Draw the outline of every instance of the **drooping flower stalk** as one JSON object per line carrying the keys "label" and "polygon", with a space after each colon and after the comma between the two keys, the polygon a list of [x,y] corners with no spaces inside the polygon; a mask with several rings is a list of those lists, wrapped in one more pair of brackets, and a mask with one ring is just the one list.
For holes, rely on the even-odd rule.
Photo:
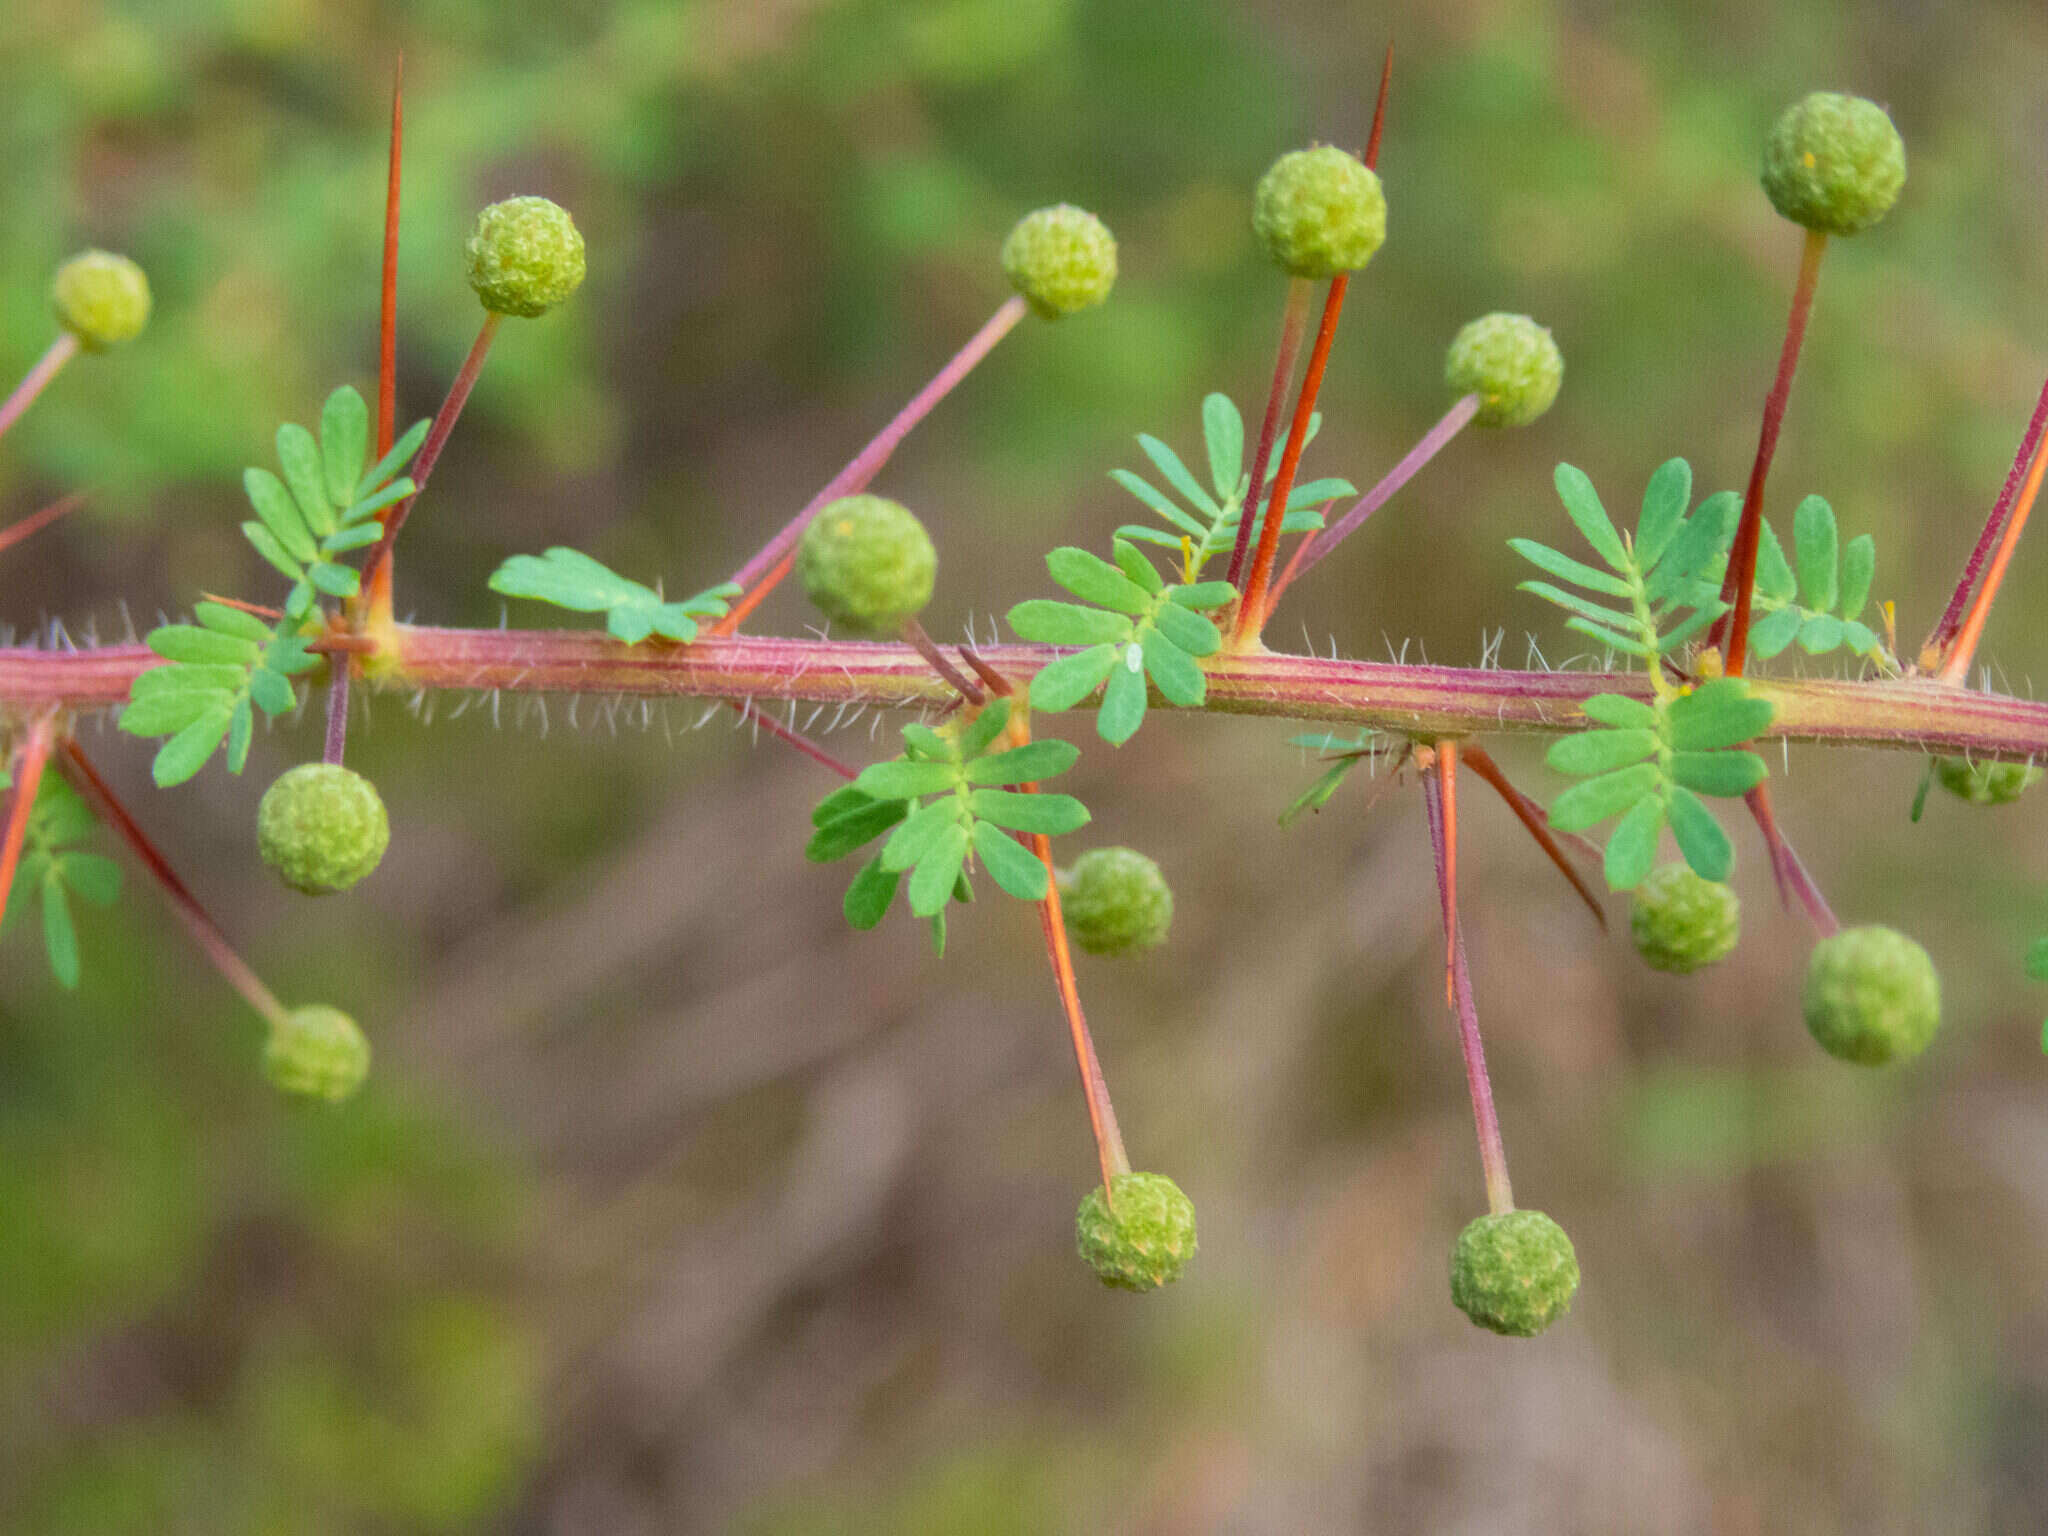
{"label": "drooping flower stalk", "polygon": [[162,888],[173,909],[203,953],[235,991],[272,1027],[283,1023],[288,1011],[260,980],[92,764],[74,738],[66,737],[59,746],[61,765],[68,780],[101,821],[113,829]]}
{"label": "drooping flower stalk", "polygon": [[1583,856],[1596,863],[1601,859],[1601,849],[1576,834],[1556,834],[1549,826],[1545,808],[1517,789],[1485,748],[1468,743],[1462,749],[1462,761],[1492,787],[1549,858],[1603,929],[1607,926],[1605,911],[1592,889],[1571,862],[1564,845],[1568,843]]}
{"label": "drooping flower stalk", "polygon": [[1283,306],[1282,323],[1268,399],[1251,465],[1247,490],[1226,579],[1233,585],[1239,585],[1260,506],[1264,505],[1262,486],[1280,419],[1291,386],[1294,367],[1306,327],[1312,284],[1305,278],[1290,278]]}
{"label": "drooping flower stalk", "polygon": [[1419,750],[1418,761],[1423,763],[1423,787],[1449,953],[1447,987],[1458,1022],[1461,1046],[1490,1211],[1496,1215],[1515,1209],[1505,1150],[1487,1069],[1456,905],[1455,888],[1456,836],[1453,805],[1445,791],[1455,776],[1455,743],[1447,760],[1441,742],[1427,760]]}
{"label": "drooping flower stalk", "polygon": [[1778,826],[1766,784],[1759,784],[1745,793],[1744,800],[1766,842],[1781,903],[1789,909],[1795,898],[1807,914],[1819,936],[1825,938],[1839,932],[1841,926],[1816,882]]}

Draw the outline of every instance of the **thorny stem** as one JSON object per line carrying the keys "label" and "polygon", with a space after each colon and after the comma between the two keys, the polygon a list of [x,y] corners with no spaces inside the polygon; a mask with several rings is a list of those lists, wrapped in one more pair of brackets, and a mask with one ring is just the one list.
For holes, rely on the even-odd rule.
{"label": "thorny stem", "polygon": [[1441,750],[1436,763],[1423,767],[1423,788],[1450,955],[1451,1002],[1457,1015],[1461,1045],[1490,1211],[1497,1215],[1515,1209],[1503,1141],[1489,1080],[1455,900],[1455,826],[1447,818]]}
{"label": "thorny stem", "polygon": [[1725,671],[1730,677],[1743,675],[1752,608],[1755,571],[1760,545],[1763,491],[1782,423],[1827,242],[1825,231],[1807,230],[1776,376],[1765,404],[1759,440],[1720,599],[1733,607],[1715,627],[1715,634],[1724,639]]}
{"label": "thorny stem", "polygon": [[[865,488],[907,434],[1025,317],[1029,307],[1023,297],[1013,295],[900,411],[834,478],[731,578],[753,598],[711,628],[710,634],[732,634],[741,618],[786,574],[785,558],[822,506]],[[757,580],[763,589],[758,595],[752,591]]]}
{"label": "thorny stem", "polygon": [[457,374],[408,473],[415,483],[414,493],[395,505],[385,520],[384,532],[363,568],[376,595],[374,600],[379,610],[372,618],[388,619],[391,601],[390,572],[386,569],[394,542],[426,484],[475,384],[504,316],[496,311],[487,312],[476,339]]}
{"label": "thorny stem", "polygon": [[1962,572],[1948,605],[1923,646],[1919,660],[1921,670],[1932,673],[1940,666],[1941,652],[1955,634],[1962,619],[1964,607],[1984,563],[2005,524],[2006,517],[2023,478],[2036,453],[2048,421],[2048,379],[2044,385],[2000,493]]}
{"label": "thorny stem", "polygon": [[[1548,825],[1544,808],[1517,789],[1484,748],[1468,742],[1463,749],[1463,762],[1493,788],[1558,869],[1602,928],[1607,926],[1606,914],[1598,899],[1571,862],[1559,838]],[[1599,849],[1583,838],[1567,833],[1564,838],[1589,859],[1598,860]]]}
{"label": "thorny stem", "polygon": [[67,330],[61,333],[0,406],[0,434],[4,434],[13,425],[68,362],[78,353],[80,344],[75,334]]}
{"label": "thorny stem", "polygon": [[73,492],[0,530],[0,552],[22,541],[65,516],[83,503],[88,493],[82,490]]}
{"label": "thorny stem", "polygon": [[1234,650],[1256,642],[1262,629],[1267,605],[1267,589],[1286,511],[1305,442],[1308,422],[1313,412],[1348,287],[1349,272],[1339,272],[1331,280],[1280,465],[1266,503],[1267,514],[1261,527],[1257,549],[1244,587],[1231,640]]}
{"label": "thorny stem", "polygon": [[1760,783],[1745,793],[1745,802],[1765,839],[1782,904],[1789,908],[1796,897],[1821,937],[1829,937],[1840,931],[1840,925],[1816,882],[1778,826],[1766,785]]}
{"label": "thorny stem", "polygon": [[1239,585],[1252,533],[1262,504],[1265,474],[1305,328],[1313,286],[1307,279],[1289,278],[1284,305],[1281,332],[1267,405],[1251,467],[1227,578],[1233,586]]}
{"label": "thorny stem", "polygon": [[101,820],[113,828],[163,889],[173,909],[204,953],[227,982],[273,1027],[283,1021],[287,1010],[247,965],[163,855],[97,772],[74,738],[66,737],[61,744],[61,764],[67,777]]}
{"label": "thorny stem", "polygon": [[26,832],[55,736],[55,715],[51,714],[39,719],[30,729],[16,768],[13,795],[3,837],[0,837],[0,916],[4,918],[14,877],[25,842]]}
{"label": "thorny stem", "polygon": [[[377,655],[375,674],[381,686],[402,689],[608,694],[721,700],[748,697],[889,708],[946,705],[955,693],[910,645],[745,636],[705,639],[688,646],[624,646],[598,631],[469,630],[396,625]],[[1424,737],[1570,732],[1586,728],[1581,701],[1604,692],[1649,700],[1652,682],[1646,673],[1469,669],[1262,653],[1213,657],[1205,669],[1207,712],[1340,724]],[[1776,717],[1762,739],[2009,759],[2048,759],[2048,704],[1916,678],[1882,679],[1751,679],[1751,691],[1773,703]],[[76,651],[0,647],[0,708],[24,715],[52,707],[89,710],[123,703],[137,674],[163,661],[139,643]],[[985,648],[982,659],[1020,686],[1063,652],[1050,646],[1017,644]]]}
{"label": "thorny stem", "polygon": [[2040,488],[2044,469],[2048,469],[2048,453],[2037,452],[1982,584],[1938,674],[1942,682],[1959,685],[1966,677],[1992,606]]}
{"label": "thorny stem", "polygon": [[1355,502],[1339,521],[1318,534],[1311,534],[1297,549],[1285,573],[1275,585],[1267,607],[1267,617],[1291,582],[1319,563],[1407,483],[1471,421],[1482,404],[1478,393],[1471,393],[1460,399],[1377,484]]}

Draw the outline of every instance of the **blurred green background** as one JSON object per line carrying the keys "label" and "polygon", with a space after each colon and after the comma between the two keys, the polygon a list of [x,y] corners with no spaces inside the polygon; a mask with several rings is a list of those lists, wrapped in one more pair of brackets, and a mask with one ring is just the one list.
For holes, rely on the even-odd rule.
{"label": "blurred green background", "polygon": [[[2048,924],[2040,815],[1939,803],[1907,825],[1920,759],[1799,752],[1776,762],[1778,810],[1845,917],[1912,931],[1944,969],[1945,1032],[1914,1069],[1869,1075],[1820,1058],[1796,1017],[1806,934],[1777,908],[1755,837],[1737,827],[1750,929],[1734,962],[1682,984],[1590,927],[1499,807],[1471,801],[1464,854],[1467,936],[1519,1193],[1573,1233],[1587,1277],[1573,1318],[1533,1344],[1477,1334],[1447,1302],[1444,1254],[1483,1198],[1450,1019],[1418,796],[1357,781],[1315,822],[1280,833],[1273,817],[1313,771],[1279,724],[1161,718],[1118,753],[1074,727],[1094,840],[1145,847],[1178,884],[1177,936],[1146,960],[1085,963],[1081,983],[1136,1161],[1175,1175],[1201,1210],[1204,1250],[1186,1282],[1145,1300],[1102,1292],[1070,1252],[1093,1154],[1034,920],[992,899],[966,915],[942,964],[901,916],[870,937],[843,928],[839,875],[800,858],[819,771],[701,711],[489,710],[372,698],[349,747],[393,809],[392,854],[353,899],[317,906],[280,892],[252,856],[254,802],[271,775],[318,750],[318,713],[260,739],[249,773],[151,794],[145,745],[88,722],[83,737],[275,990],[362,1018],[380,1056],[371,1087],[338,1114],[280,1104],[256,1072],[260,1028],[189,948],[146,880],[84,927],[85,984],[56,989],[24,923],[0,947],[0,1528],[27,1533],[484,1532],[2003,1532],[2048,1526],[2048,1117],[2024,941]],[[1382,48],[1399,49],[1383,162],[1392,235],[1347,306],[1310,468],[1370,484],[1444,408],[1441,351],[1462,320],[1503,307],[1552,325],[1568,359],[1560,404],[1533,428],[1465,437],[1287,602],[1273,643],[1464,662],[1573,654],[1503,548],[1509,534],[1560,535],[1548,468],[1568,457],[1625,508],[1657,461],[1685,453],[1708,490],[1745,474],[1799,248],[1752,178],[1771,116],[1809,88],[1851,89],[1888,103],[1907,140],[1911,180],[1888,222],[1831,252],[1773,486],[1773,517],[1815,489],[1878,548],[1907,648],[1926,630],[1996,489],[2039,383],[2048,270],[2048,20],[2037,5],[1242,4],[1197,0],[757,0],[751,4],[9,0],[0,23],[0,365],[12,378],[49,342],[48,274],[83,244],[128,251],[150,270],[159,310],[135,346],[74,364],[0,451],[0,523],[86,484],[91,508],[3,557],[0,624],[113,638],[210,590],[269,590],[237,533],[239,470],[339,382],[372,383],[385,117],[394,55],[407,58],[401,412],[431,412],[478,322],[457,254],[478,205],[536,191],[572,207],[590,243],[590,282],[564,312],[507,328],[401,552],[400,608],[430,622],[496,622],[485,576],[506,555],[564,541],[679,592],[720,580],[881,424],[1003,297],[993,250],[1020,211],[1064,198],[1098,210],[1121,237],[1123,280],[1105,310],[1019,330],[907,444],[875,487],[921,510],[943,551],[931,630],[946,638],[1045,588],[1040,556],[1137,515],[1105,476],[1146,429],[1193,453],[1201,394],[1263,389],[1282,291],[1248,236],[1249,187],[1284,148],[1363,139]],[[2000,687],[2027,691],[2048,577],[2023,557],[1986,644]],[[1500,750],[1533,793],[1555,789],[1529,744]],[[810,615],[785,591],[756,627],[797,633]],[[864,719],[829,745],[879,756]]]}

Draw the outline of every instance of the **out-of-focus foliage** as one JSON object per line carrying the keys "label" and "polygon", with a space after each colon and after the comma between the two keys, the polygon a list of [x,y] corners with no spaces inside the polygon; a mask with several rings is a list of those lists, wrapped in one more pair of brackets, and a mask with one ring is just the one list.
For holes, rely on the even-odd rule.
{"label": "out-of-focus foliage", "polygon": [[[0,947],[0,1527],[38,1533],[794,1530],[2033,1529],[2047,1521],[2039,1058],[2011,961],[2040,922],[2041,828],[1947,813],[1907,826],[1914,763],[1807,753],[1771,763],[1779,812],[1845,916],[1913,930],[1953,982],[1945,1037],[1909,1075],[1877,1082],[1823,1070],[1796,1014],[1803,944],[1789,920],[1682,988],[1597,940],[1484,803],[1467,812],[1464,919],[1519,1186],[1572,1230],[1587,1277],[1570,1322],[1525,1348],[1475,1337],[1445,1298],[1445,1254],[1479,1198],[1413,794],[1355,780],[1309,827],[1273,829],[1298,770],[1280,726],[1161,719],[1116,755],[1094,743],[1074,773],[1104,835],[1154,852],[1177,882],[1176,936],[1135,970],[1083,962],[1082,984],[1133,1152],[1179,1179],[1205,1214],[1201,1264],[1149,1304],[1105,1295],[1071,1254],[1091,1157],[1030,915],[991,907],[934,963],[919,933],[845,934],[837,886],[801,859],[817,770],[677,711],[647,716],[478,704],[429,730],[378,697],[349,743],[392,807],[393,850],[344,910],[283,911],[253,849],[256,785],[317,750],[313,721],[255,736],[260,772],[153,793],[141,744],[87,726],[84,740],[282,997],[343,1005],[374,1040],[379,1076],[338,1115],[278,1104],[256,1070],[262,1037],[133,873],[118,907],[83,915],[84,983],[62,992],[31,943]],[[1004,298],[996,248],[1019,212],[1063,198],[1099,212],[1119,239],[1121,278],[1103,309],[1019,330],[898,454],[878,487],[927,513],[943,559],[928,626],[943,639],[1040,589],[1046,548],[1102,543],[1129,505],[1107,478],[1135,431],[1193,419],[1212,389],[1255,407],[1271,364],[1280,290],[1249,231],[1250,188],[1283,149],[1363,139],[1382,47],[1400,49],[1384,150],[1390,240],[1350,292],[1316,459],[1367,485],[1444,410],[1443,347],[1474,313],[1541,315],[1569,365],[1557,407],[1523,432],[1461,441],[1288,598],[1269,640],[1471,661],[1496,625],[1525,659],[1509,536],[1549,529],[1554,462],[1624,485],[1681,451],[1706,492],[1741,483],[1799,246],[1755,185],[1762,136],[1783,104],[1819,86],[1884,100],[1907,138],[1914,178],[1886,224],[1830,254],[1773,484],[1817,491],[1888,551],[1879,589],[1917,638],[1997,486],[2043,367],[2045,18],[2020,0],[1947,11],[1814,0],[1717,6],[1223,4],[1223,0],[600,0],[600,4],[7,0],[0,32],[0,364],[10,381],[50,342],[49,273],[87,244],[141,261],[157,310],[133,346],[75,362],[0,447],[0,522],[89,484],[91,508],[0,557],[0,625],[119,628],[274,579],[237,537],[240,471],[341,379],[369,392],[390,64],[407,56],[400,420],[431,411],[480,322],[460,253],[479,206],[529,192],[568,206],[589,241],[589,282],[562,310],[505,333],[401,548],[398,606],[432,622],[495,622],[487,575],[509,555],[563,543],[687,593],[723,580]],[[2043,644],[2040,564],[2021,558],[1988,642],[2017,687]],[[1776,901],[1753,842],[1736,873],[1752,914]],[[863,762],[885,754],[862,719],[827,745]],[[794,631],[809,615],[780,591],[753,622]]]}

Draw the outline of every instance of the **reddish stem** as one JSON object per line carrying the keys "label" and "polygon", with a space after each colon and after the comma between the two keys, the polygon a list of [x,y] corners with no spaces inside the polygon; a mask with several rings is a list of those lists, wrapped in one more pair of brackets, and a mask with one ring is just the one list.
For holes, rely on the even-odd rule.
{"label": "reddish stem", "polygon": [[930,637],[916,617],[905,618],[901,631],[902,636],[960,696],[968,704],[978,708],[986,702],[986,695],[980,687],[957,668]]}
{"label": "reddish stem", "polygon": [[351,661],[347,653],[335,653],[328,656],[329,680],[323,762],[332,765],[339,765],[344,761],[349,702]]}
{"label": "reddish stem", "polygon": [[1455,825],[1449,822],[1438,769],[1433,765],[1424,768],[1423,783],[1439,891],[1442,896],[1450,955],[1452,1003],[1457,1015],[1462,1051],[1490,1210],[1496,1215],[1515,1209],[1502,1136],[1490,1085],[1455,900]]}
{"label": "reddish stem", "polygon": [[496,311],[487,312],[478,335],[449,390],[409,471],[416,490],[393,508],[385,524],[384,532],[364,568],[373,581],[382,574],[381,603],[388,609],[390,594],[388,573],[383,572],[394,542],[426,484],[473,388],[504,316]]}
{"label": "reddish stem", "polygon": [[4,834],[0,839],[0,916],[4,918],[14,877],[25,842],[26,832],[55,736],[54,716],[44,716],[31,727],[22,749],[16,769],[13,795]]}
{"label": "reddish stem", "polygon": [[741,624],[780,583],[788,574],[797,557],[798,550],[793,545],[759,583],[739,597],[725,616],[714,623],[706,632],[710,634],[728,634],[736,632]]}
{"label": "reddish stem", "polygon": [[61,764],[69,780],[102,821],[115,830],[164,891],[172,907],[197,944],[223,977],[263,1019],[276,1026],[287,1011],[236,952],[233,946],[83,753],[75,738],[66,737],[61,745]]}
{"label": "reddish stem", "polygon": [[[1465,763],[1494,789],[1572,887],[1597,922],[1605,930],[1607,923],[1605,912],[1597,897],[1570,861],[1563,845],[1548,825],[1544,808],[1519,791],[1484,748],[1467,743],[1463,754]],[[1583,855],[1596,861],[1600,851],[1583,838],[1567,835],[1567,839]]]}
{"label": "reddish stem", "polygon": [[1940,653],[1957,632],[1967,600],[1984,563],[2005,524],[2006,518],[2026,471],[2034,459],[2048,421],[2048,379],[2044,385],[2000,493],[1972,551],[1947,607],[1922,648],[1920,664],[1924,671],[1933,671],[1938,666]]}
{"label": "reddish stem", "polygon": [[2039,491],[2044,469],[2048,469],[2048,453],[2037,453],[2006,524],[1996,552],[1938,676],[1945,683],[1960,684],[1966,677],[1991,609]]}
{"label": "reddish stem", "polygon": [[[758,581],[764,589],[771,589],[788,570],[784,559],[818,511],[828,503],[866,488],[900,442],[994,347],[1029,311],[1022,296],[1012,296],[904,407],[810,502],[733,575],[733,582],[748,590]],[[710,631],[715,634],[730,633],[738,621],[730,614]],[[751,611],[752,602],[736,613]]]}
{"label": "reddish stem", "polygon": [[[201,600],[242,611],[275,623],[281,621],[285,615],[281,609],[209,592],[202,592]],[[324,639],[331,642],[337,638],[331,634]]]}
{"label": "reddish stem", "polygon": [[72,492],[64,497],[0,530],[0,552],[22,541],[65,516],[83,503],[88,493],[82,490]]}
{"label": "reddish stem", "polygon": [[1240,513],[1238,530],[1226,579],[1234,586],[1238,586],[1263,498],[1264,478],[1305,328],[1313,284],[1303,278],[1289,278],[1284,304],[1281,332],[1268,399]]}
{"label": "reddish stem", "polygon": [[76,335],[67,330],[61,333],[0,406],[0,434],[4,434],[19,418],[79,350],[79,343]]}
{"label": "reddish stem", "polygon": [[[1042,925],[1063,1011],[1066,1016],[1095,1141],[1106,1200],[1113,1202],[1111,1186],[1114,1177],[1132,1171],[1079,996],[1061,907],[1049,839],[1045,834],[1031,834],[1028,839],[1047,871],[1047,897],[1039,904]],[[1021,786],[1025,793],[1038,793],[1036,783]]]}
{"label": "reddish stem", "polygon": [[1759,784],[1744,794],[1745,802],[1765,840],[1782,904],[1789,908],[1796,897],[1821,937],[1829,937],[1840,931],[1840,924],[1816,882],[1778,826],[1766,785]]}
{"label": "reddish stem", "polygon": [[1331,280],[1280,465],[1269,497],[1256,551],[1240,602],[1232,639],[1234,649],[1256,641],[1263,626],[1267,601],[1267,589],[1284,519],[1306,437],[1348,287],[1349,273],[1340,272]]}
{"label": "reddish stem", "polygon": [[1743,674],[1752,609],[1755,570],[1760,546],[1763,492],[1789,397],[1789,392],[1808,322],[1827,235],[1821,230],[1808,230],[1805,241],[1776,376],[1765,403],[1760,435],[1720,599],[1733,607],[1716,626],[1716,633],[1724,639],[1724,671],[1732,677]]}
{"label": "reddish stem", "polygon": [[1460,399],[1446,413],[1381,480],[1355,502],[1337,523],[1309,536],[1297,550],[1285,574],[1275,586],[1268,607],[1268,616],[1289,584],[1319,563],[1393,496],[1474,418],[1482,402],[1475,392]]}
{"label": "reddish stem", "polygon": [[403,80],[404,58],[402,51],[395,60],[387,171],[387,192],[380,290],[379,357],[375,456],[381,460],[394,440],[395,396],[396,296],[400,206],[403,123]]}

